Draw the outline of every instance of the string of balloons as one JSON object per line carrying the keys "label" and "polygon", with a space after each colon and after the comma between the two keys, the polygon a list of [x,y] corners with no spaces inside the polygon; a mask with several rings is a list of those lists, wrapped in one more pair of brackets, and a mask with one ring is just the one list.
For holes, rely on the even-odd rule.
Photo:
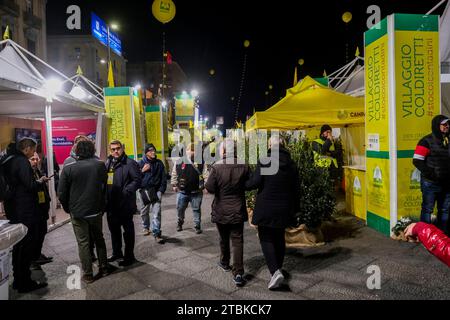
{"label": "string of balloons", "polygon": [[[241,101],[243,95],[243,91],[245,82],[246,71],[247,65],[247,57],[248,55],[247,50],[245,50],[244,57],[241,79],[239,91],[236,108],[235,111],[235,123],[239,122],[238,121],[240,107]],[[247,49],[250,47],[250,41],[245,39],[244,44],[244,48]]]}

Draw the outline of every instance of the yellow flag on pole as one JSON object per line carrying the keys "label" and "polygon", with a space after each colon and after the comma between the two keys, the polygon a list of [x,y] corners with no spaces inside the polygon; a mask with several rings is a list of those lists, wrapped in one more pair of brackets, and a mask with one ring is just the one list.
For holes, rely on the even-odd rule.
{"label": "yellow flag on pole", "polygon": [[298,82],[297,67],[295,67],[294,78],[293,86],[296,86]]}
{"label": "yellow flag on pole", "polygon": [[10,39],[10,35],[9,26],[6,26],[5,32],[4,32],[3,36],[3,40],[5,40]]}
{"label": "yellow flag on pole", "polygon": [[115,87],[114,81],[114,77],[111,61],[109,62],[108,79],[108,86],[111,87]]}
{"label": "yellow flag on pole", "polygon": [[323,77],[325,77],[326,79],[327,75],[326,70],[324,70]]}
{"label": "yellow flag on pole", "polygon": [[77,75],[83,75],[83,72],[80,65],[79,65],[76,72]]}
{"label": "yellow flag on pole", "polygon": [[357,47],[356,50],[355,56],[358,57],[360,57],[360,54],[359,47]]}

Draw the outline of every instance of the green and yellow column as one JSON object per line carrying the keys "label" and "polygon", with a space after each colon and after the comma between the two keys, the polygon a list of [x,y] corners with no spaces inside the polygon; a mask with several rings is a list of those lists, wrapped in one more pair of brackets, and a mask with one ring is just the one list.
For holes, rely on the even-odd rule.
{"label": "green and yellow column", "polygon": [[104,89],[106,115],[107,117],[107,123],[108,141],[117,140],[121,141],[125,147],[125,151],[130,158],[137,160],[142,159],[142,141],[141,136],[142,128],[141,123],[142,109],[141,98],[139,94],[135,92],[133,88],[129,87],[110,87]]}
{"label": "green and yellow column", "polygon": [[434,15],[392,14],[365,33],[365,77],[366,107],[366,175],[367,201],[367,222],[369,226],[387,235],[391,235],[391,230],[400,218],[406,216],[419,218],[421,209],[420,174],[412,164],[414,149],[420,139],[431,132],[431,119],[441,111],[439,45],[439,17]]}

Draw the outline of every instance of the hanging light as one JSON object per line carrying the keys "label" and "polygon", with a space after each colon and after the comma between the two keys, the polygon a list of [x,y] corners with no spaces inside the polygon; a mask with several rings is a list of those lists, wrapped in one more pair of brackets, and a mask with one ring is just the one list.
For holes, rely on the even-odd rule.
{"label": "hanging light", "polygon": [[86,98],[86,94],[85,90],[84,90],[79,86],[74,86],[70,92],[70,95],[77,99],[82,100]]}

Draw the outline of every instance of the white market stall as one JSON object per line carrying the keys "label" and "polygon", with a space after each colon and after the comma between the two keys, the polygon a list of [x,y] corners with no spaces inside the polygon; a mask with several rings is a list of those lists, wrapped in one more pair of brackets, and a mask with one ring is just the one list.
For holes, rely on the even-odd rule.
{"label": "white market stall", "polygon": [[[102,93],[76,78],[69,78],[14,42],[8,39],[0,42],[0,109],[1,137],[10,141],[0,141],[0,148],[3,149],[12,140],[11,127],[15,123],[26,123],[35,125],[39,122],[45,121],[45,142],[48,176],[54,175],[52,132],[52,120],[59,119],[71,119],[96,118],[101,127],[104,111],[104,105]],[[102,150],[102,130],[98,130],[96,138],[97,150]],[[53,180],[50,180],[49,188],[52,199],[57,199]],[[51,212],[52,222],[54,222],[56,205],[56,201],[52,201]]]}

